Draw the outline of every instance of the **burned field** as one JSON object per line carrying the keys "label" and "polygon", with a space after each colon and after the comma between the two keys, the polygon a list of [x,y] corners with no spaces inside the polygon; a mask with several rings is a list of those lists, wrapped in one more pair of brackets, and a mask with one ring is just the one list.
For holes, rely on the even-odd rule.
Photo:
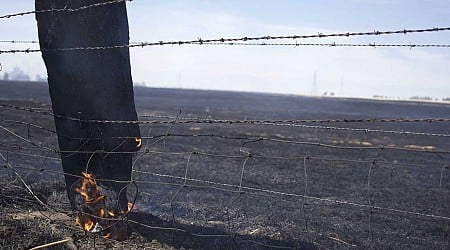
{"label": "burned field", "polygon": [[[431,120],[427,122],[411,120],[423,118],[450,118],[450,105],[436,104],[304,97],[225,92],[136,88],[135,95],[143,146],[134,156],[133,182],[128,191],[129,200],[138,207],[127,215],[131,236],[123,243],[105,239],[94,233],[86,233],[77,225],[66,196],[53,120],[45,84],[1,82],[0,87],[0,120],[2,180],[0,211],[0,246],[5,249],[30,248],[62,240],[66,242],[53,246],[60,249],[81,249],[90,247],[126,249],[159,248],[249,249],[280,248],[315,249],[329,248],[346,249],[388,248],[409,249],[445,249],[449,247],[450,233],[450,127],[448,121]],[[402,118],[410,121],[379,121]],[[248,122],[254,120],[271,122]]]}

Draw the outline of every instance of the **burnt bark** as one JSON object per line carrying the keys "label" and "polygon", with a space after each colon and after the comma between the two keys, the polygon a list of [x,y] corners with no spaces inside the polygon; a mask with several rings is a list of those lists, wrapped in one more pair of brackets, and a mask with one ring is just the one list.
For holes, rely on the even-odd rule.
{"label": "burnt bark", "polygon": [[129,44],[129,31],[125,2],[110,4],[73,11],[59,11],[39,12],[39,10],[58,9],[75,9],[84,6],[107,1],[108,0],[35,0],[35,6],[37,11],[36,16],[40,46],[47,70],[49,88],[62,162],[68,194],[73,209],[78,208],[75,189],[82,172],[93,173],[99,184],[114,191],[118,198],[119,209],[126,210],[127,204],[126,189],[127,183],[118,181],[127,181],[131,180],[132,153],[138,150],[137,143],[134,138],[140,138],[139,126],[135,123],[96,122],[91,120],[110,121],[137,121],[137,116],[134,101],[129,52],[129,48],[99,49],[59,50],[65,48],[103,47]]}

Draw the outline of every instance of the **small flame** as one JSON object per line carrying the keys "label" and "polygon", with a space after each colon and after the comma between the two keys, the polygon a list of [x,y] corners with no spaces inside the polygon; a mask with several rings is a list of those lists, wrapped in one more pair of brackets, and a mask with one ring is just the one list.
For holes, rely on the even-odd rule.
{"label": "small flame", "polygon": [[105,198],[105,196],[103,195],[101,195],[95,198],[91,198],[85,199],[85,202],[88,203],[97,203],[101,200]]}
{"label": "small flame", "polygon": [[99,212],[99,216],[102,217],[104,217],[105,213],[105,209],[101,208]]}
{"label": "small flame", "polygon": [[94,222],[91,220],[87,220],[89,221],[85,222],[84,227],[85,230],[89,232],[93,229],[94,225]]}
{"label": "small flame", "polygon": [[142,138],[135,138],[135,142],[137,143],[136,148],[140,148],[142,144]]}
{"label": "small flame", "polygon": [[97,184],[92,173],[82,172],[83,177],[78,188],[77,186],[75,190],[84,200],[84,204],[80,206],[79,213],[76,217],[76,224],[81,226],[85,231],[95,233],[100,232],[104,238],[110,238],[121,239],[122,236],[118,236],[114,231],[112,232],[110,228],[114,226],[114,222],[109,218],[117,218],[118,216],[122,216],[135,208],[132,203],[128,203],[128,209],[124,211],[116,210],[106,207],[106,196],[101,193],[101,189]]}
{"label": "small flame", "polygon": [[80,194],[84,198],[85,206],[89,207],[89,211],[82,211],[82,213],[76,217],[76,223],[84,228],[85,231],[92,232],[96,228],[95,224],[101,227],[99,219],[89,215],[91,213],[100,217],[105,217],[107,211],[104,207],[104,203],[103,203],[105,196],[100,194],[100,189],[99,189],[93,176],[94,175],[90,173],[82,172],[84,178],[81,180],[81,184],[79,188],[75,188],[75,191]]}
{"label": "small flame", "polygon": [[94,185],[96,184],[94,179],[93,178],[92,174],[84,172],[82,172],[82,174],[85,178],[83,179],[82,186],[82,187],[80,188],[85,189],[89,186],[86,185]]}
{"label": "small flame", "polygon": [[128,211],[126,212],[136,211],[138,210],[138,206],[137,205],[132,203],[133,202],[128,202]]}
{"label": "small flame", "polygon": [[81,226],[81,223],[80,218],[77,214],[76,219],[76,224],[80,226]]}
{"label": "small flame", "polygon": [[85,200],[89,199],[89,197],[87,193],[80,190],[81,189],[76,189],[77,192],[81,194],[79,195],[82,195],[84,199]]}

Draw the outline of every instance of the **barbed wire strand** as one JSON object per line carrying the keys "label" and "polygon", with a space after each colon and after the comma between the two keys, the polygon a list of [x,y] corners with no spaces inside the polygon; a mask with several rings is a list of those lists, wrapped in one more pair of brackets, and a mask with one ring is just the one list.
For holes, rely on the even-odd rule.
{"label": "barbed wire strand", "polygon": [[[297,119],[283,120],[279,119],[273,120],[255,120],[249,119],[241,120],[219,119],[208,118],[194,117],[179,117],[178,119],[182,120],[197,121],[201,121],[207,123],[248,123],[252,124],[255,123],[321,123],[389,123],[402,122],[406,123],[410,122],[413,123],[417,122],[418,123],[425,122],[429,123],[436,122],[450,122],[450,118],[443,118],[445,117],[437,118],[396,118],[364,118],[358,119],[354,118],[334,119]],[[175,119],[175,117],[171,116],[154,115],[144,114],[139,117],[147,118],[170,119]],[[7,107],[21,109],[25,111],[29,111],[29,107],[25,107],[4,105],[0,104],[0,107]]]}
{"label": "barbed wire strand", "polygon": [[4,43],[21,44],[37,44],[40,42],[36,40],[0,40],[0,43]]}
{"label": "barbed wire strand", "polygon": [[450,48],[450,44],[411,44],[413,43],[407,44],[393,44],[379,43],[381,44],[373,43],[368,43],[364,44],[358,43],[338,43],[334,42],[330,43],[297,43],[299,42],[293,43],[253,43],[231,42],[222,43],[218,42],[212,42],[208,43],[204,43],[201,45],[234,46],[269,46],[280,47],[285,46],[297,48],[295,47],[369,47],[373,48],[382,47],[404,47],[412,49],[413,48]]}
{"label": "barbed wire strand", "polygon": [[152,46],[175,45],[181,46],[190,44],[201,45],[212,43],[236,42],[243,41],[245,42],[250,41],[266,40],[301,39],[335,37],[369,36],[391,35],[398,34],[423,33],[449,31],[450,27],[433,27],[435,28],[421,29],[407,29],[399,30],[381,31],[359,32],[334,33],[326,34],[320,33],[309,35],[295,35],[273,36],[244,37],[236,38],[223,38],[205,39],[199,38],[195,40],[166,41],[150,42],[143,42],[140,44],[126,44],[110,46],[101,46],[79,47],[48,49],[28,49],[6,50],[0,50],[0,54],[9,53],[24,53],[47,52],[60,52],[69,51],[92,50],[104,50],[128,48],[134,48],[138,47],[142,48]]}
{"label": "barbed wire strand", "polygon": [[[365,128],[360,128],[340,127],[330,126],[308,125],[292,123],[263,122],[247,122],[243,121],[217,122],[191,121],[95,121],[91,120],[87,122],[94,123],[114,123],[137,124],[181,124],[226,124],[230,125],[235,124],[256,125],[277,126],[283,127],[302,128],[312,129],[331,130],[351,131],[355,132],[372,133],[397,134],[402,135],[430,136],[437,137],[450,137],[450,134],[433,133],[425,132],[417,132],[401,130],[388,130]],[[2,121],[11,122],[28,125],[37,128],[40,126],[29,123],[18,121],[4,120]],[[227,137],[219,135],[209,134],[204,135],[202,134],[189,135],[191,136],[200,137],[208,136]],[[117,137],[109,137],[115,139],[133,139],[135,137],[119,136]],[[67,136],[62,136],[64,137],[73,139],[75,140],[86,139],[88,138],[78,138]],[[144,136],[143,139],[152,139],[156,138],[156,136]],[[170,134],[169,134],[163,136],[183,136],[185,135]],[[88,139],[103,139],[98,137],[92,137]],[[43,130],[49,130],[44,128]]]}
{"label": "barbed wire strand", "polygon": [[[257,158],[267,159],[286,160],[299,160],[303,159],[310,160],[316,160],[328,162],[358,163],[359,164],[370,164],[374,162],[374,159],[361,160],[345,159],[337,159],[324,157],[310,156],[312,155],[293,157],[274,157],[262,155],[253,154],[252,157]],[[396,161],[386,161],[380,160],[376,163],[387,165],[398,166],[402,166],[424,168],[426,169],[434,166],[439,168],[439,164],[432,163],[424,164],[405,163]],[[195,151],[196,154],[205,156],[209,157],[228,158],[233,159],[240,158],[244,158],[247,156],[237,155],[228,155],[207,153],[203,152]],[[188,155],[194,152],[193,151],[181,153],[177,152],[171,152],[153,151],[149,150],[147,154],[177,155]],[[28,154],[24,153],[14,152],[16,154],[53,160],[61,162],[61,158],[47,157],[43,156],[34,154]],[[0,152],[6,153],[10,151],[4,150],[0,149]],[[133,170],[134,172],[139,173],[139,170]],[[40,167],[41,171],[45,171],[45,169]],[[164,177],[163,175],[158,177]],[[73,177],[78,177],[77,175]]]}
{"label": "barbed wire strand", "polygon": [[66,6],[64,6],[66,7],[61,9],[51,8],[53,9],[38,10],[28,11],[10,14],[0,16],[0,19],[8,19],[14,17],[22,16],[32,14],[44,13],[57,12],[66,12],[70,13],[71,12],[75,12],[92,8],[97,7],[104,6],[112,4],[115,4],[128,1],[130,2],[133,0],[114,0],[110,1],[86,5],[76,8],[70,8]]}
{"label": "barbed wire strand", "polygon": [[[301,145],[314,146],[326,148],[340,149],[357,150],[390,150],[410,152],[415,152],[437,154],[450,154],[450,151],[442,150],[435,150],[423,148],[405,147],[392,146],[388,145],[364,146],[344,146],[334,145],[318,142],[302,141],[288,140],[269,138],[264,137],[254,138],[255,142],[262,141],[267,141],[279,143],[284,143],[288,144]],[[55,148],[51,148],[43,147],[56,153],[65,154],[91,154],[96,152],[100,152],[106,154],[135,154],[135,151],[119,151],[97,150],[59,150]],[[0,126],[0,130],[5,127]],[[39,147],[41,145],[37,144],[35,145]]]}
{"label": "barbed wire strand", "polygon": [[[419,132],[408,131],[386,130],[381,129],[361,128],[311,125],[301,124],[299,123],[336,123],[340,122],[351,123],[359,123],[368,122],[366,123],[383,122],[450,122],[450,118],[433,118],[411,119],[404,119],[400,118],[392,119],[347,119],[325,120],[226,120],[194,118],[172,118],[176,120],[143,120],[139,121],[121,120],[90,120],[71,117],[70,116],[56,115],[46,111],[38,111],[31,109],[23,109],[26,111],[54,116],[56,118],[65,119],[79,122],[94,123],[99,123],[104,124],[108,123],[129,124],[238,124],[261,125],[305,128],[312,129],[335,130],[350,131],[368,133],[380,133],[393,134],[412,135],[423,136],[446,137],[450,137],[450,134]],[[133,138],[120,137],[116,138],[131,139]],[[34,125],[32,127],[38,127],[40,126]],[[3,105],[4,107],[8,107],[8,105]],[[32,125],[32,122],[27,124]]]}
{"label": "barbed wire strand", "polygon": [[[210,134],[170,134],[166,133],[165,135],[161,135],[150,137],[150,139],[158,138],[159,137],[163,139],[170,136],[177,137],[216,137],[220,138],[238,140],[265,141],[303,145],[316,146],[328,148],[351,149],[364,149],[368,150],[372,149],[387,149],[405,151],[424,152],[440,154],[446,154],[450,153],[450,151],[437,150],[433,150],[433,148],[423,147],[418,146],[414,147],[401,147],[393,145],[377,145],[361,146],[335,145],[327,143],[306,141],[293,140],[289,140],[278,138],[260,137],[238,136],[229,136]],[[2,129],[14,136],[37,147],[42,147],[47,150],[52,150],[58,153],[94,153],[90,151],[83,151],[72,150],[60,151],[46,147],[41,144],[36,143],[19,135],[8,129],[3,126],[0,126],[0,129]],[[102,153],[135,153],[131,151],[129,152],[117,152],[113,150],[108,152],[103,150]],[[366,131],[366,129],[338,128],[340,129],[349,130],[354,130],[358,131],[362,130]],[[314,126],[312,127],[319,128],[329,129],[329,127]],[[87,142],[93,138],[82,138]],[[126,139],[135,139],[133,136]],[[404,132],[398,132],[402,134],[406,132]],[[174,120],[170,125],[173,125]],[[158,140],[154,142],[155,144]]]}
{"label": "barbed wire strand", "polygon": [[[262,43],[242,42],[207,42],[200,45],[236,46],[277,46],[300,47],[310,46],[313,47],[370,47],[374,48],[379,47],[406,47],[411,49],[414,48],[450,48],[450,44],[428,44],[408,43],[400,44],[374,43],[338,43],[334,42],[328,43],[273,43],[260,42]],[[38,44],[40,41],[32,40],[0,40],[0,43],[21,44]],[[130,45],[141,45],[147,42],[130,42]],[[192,44],[194,45],[198,45],[200,44]]]}
{"label": "barbed wire strand", "polygon": [[[252,157],[256,158],[278,160],[297,160],[307,158],[305,159],[318,160],[328,162],[334,162],[355,163],[364,164],[371,163],[375,160],[371,159],[361,159],[331,158],[316,156],[312,155],[294,156],[278,156],[264,155],[252,153]],[[231,155],[219,154],[212,152],[202,151],[196,148],[195,151],[185,151],[181,152],[165,151],[160,151],[147,149],[142,152],[142,154],[140,155],[151,154],[182,155],[188,155],[194,152],[199,155],[211,157],[222,158],[244,158],[247,156],[239,155]],[[402,166],[424,168],[428,168],[436,165],[433,163],[423,164],[400,162],[398,160],[392,161],[379,160],[378,163],[396,166]],[[16,152],[9,152],[12,154],[16,154],[25,156],[34,157],[50,160],[57,161],[61,162],[61,158],[52,157],[35,154],[28,153]],[[7,148],[12,149],[23,150],[27,150],[26,148],[3,144]],[[8,150],[4,149],[0,149],[0,152],[8,152]],[[58,153],[52,152],[56,154]]]}
{"label": "barbed wire strand", "polygon": [[[175,120],[186,120],[190,122],[217,123],[223,123],[227,124],[240,123],[256,124],[261,123],[294,123],[292,124],[301,123],[394,123],[398,122],[411,123],[419,123],[426,122],[424,123],[441,122],[450,122],[450,118],[443,117],[413,118],[404,118],[400,117],[396,118],[354,118],[332,119],[295,119],[283,120],[279,119],[269,120],[255,120],[249,119],[241,120],[219,119],[196,117],[183,117],[179,115],[178,116],[160,115],[143,114],[139,117],[148,118],[164,119]],[[7,104],[0,104],[0,108],[7,108],[34,113],[41,113],[39,114],[54,116],[54,114],[51,108],[40,108],[28,106],[19,106]],[[85,120],[68,116],[68,118],[76,120],[87,121],[87,122],[91,121],[95,122],[97,120]],[[118,122],[131,122],[129,121],[115,121]],[[63,119],[63,115],[59,115]]]}

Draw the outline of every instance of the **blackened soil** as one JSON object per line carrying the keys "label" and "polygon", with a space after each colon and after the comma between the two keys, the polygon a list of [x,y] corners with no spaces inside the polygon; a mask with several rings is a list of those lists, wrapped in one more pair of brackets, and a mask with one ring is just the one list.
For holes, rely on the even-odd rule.
{"label": "blackened soil", "polygon": [[[450,139],[444,135],[450,134],[449,122],[416,123],[323,123],[306,125],[418,132],[428,135],[355,131],[326,128],[224,124],[141,124],[144,147],[136,156],[134,178],[137,182],[137,188],[130,188],[129,196],[132,201],[137,193],[139,211],[131,214],[128,219],[131,235],[125,243],[106,240],[94,234],[86,234],[76,226],[65,196],[59,156],[41,147],[57,148],[52,117],[41,113],[22,111],[10,108],[0,108],[0,126],[14,133],[1,129],[0,164],[7,166],[0,171],[2,179],[0,214],[0,247],[6,249],[28,248],[68,238],[66,243],[56,245],[61,249],[109,248],[122,249],[172,249],[188,248],[199,249],[330,248],[339,249],[448,249],[450,245],[450,165]],[[180,118],[195,117],[226,119],[339,119],[378,118],[450,118],[450,105],[431,103],[405,102],[384,102],[371,100],[303,97],[278,95],[206,91],[135,88],[136,104],[141,120],[166,120],[142,115],[177,116],[181,110]],[[0,104],[33,107],[42,111],[51,108],[45,85],[36,83],[1,82],[0,87]],[[36,198],[24,186],[22,180],[29,185]],[[439,153],[419,152],[423,150],[441,151]],[[358,147],[376,147],[373,149],[362,149]],[[32,126],[23,123],[32,123],[40,127]],[[262,137],[273,140],[257,140]],[[36,197],[46,205],[39,204]]]}

